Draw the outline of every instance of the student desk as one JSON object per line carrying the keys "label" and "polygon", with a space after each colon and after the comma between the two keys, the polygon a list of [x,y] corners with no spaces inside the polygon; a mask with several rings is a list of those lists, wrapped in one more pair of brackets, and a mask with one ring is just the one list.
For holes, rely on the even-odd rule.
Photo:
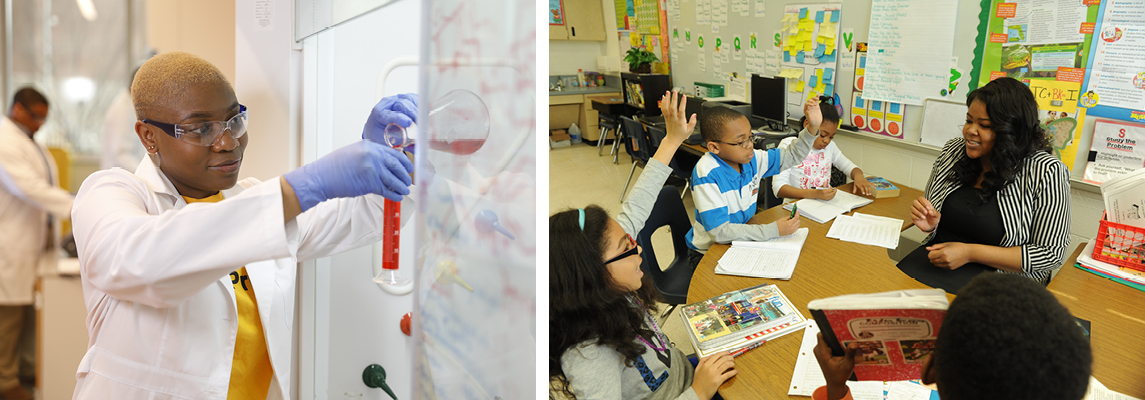
{"label": "student desk", "polygon": [[1075,317],[1091,321],[1091,344],[1093,355],[1093,376],[1111,390],[1138,398],[1145,398],[1145,335],[1145,293],[1074,267],[1077,258],[1085,246],[1084,242],[1074,252],[1047,288],[1066,306]]}
{"label": "student desk", "polygon": [[[885,248],[842,241],[825,237],[831,222],[822,225],[804,217],[800,225],[810,229],[792,278],[788,281],[713,274],[716,263],[729,246],[718,244],[709,249],[692,278],[688,295],[689,304],[727,292],[765,283],[776,284],[806,318],[811,318],[806,306],[810,300],[846,294],[929,288],[900,271],[890,259]],[[780,337],[735,359],[739,374],[720,388],[719,393],[726,399],[786,398],[803,332],[799,331]],[[910,205],[922,192],[895,182],[901,190],[900,197],[877,199],[872,203],[855,211],[869,214],[904,219],[903,230],[910,226]],[[776,220],[789,211],[777,206],[759,213],[748,222],[753,224],[766,223]],[[840,190],[852,190],[852,183],[841,186]],[[806,397],[792,396],[791,398],[806,399]],[[686,342],[682,344],[685,349],[690,345]]]}

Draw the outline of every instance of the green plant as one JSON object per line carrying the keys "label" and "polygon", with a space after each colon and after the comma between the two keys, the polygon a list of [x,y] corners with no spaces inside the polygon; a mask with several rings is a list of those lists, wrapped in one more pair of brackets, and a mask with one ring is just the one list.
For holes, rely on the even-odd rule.
{"label": "green plant", "polygon": [[627,52],[623,60],[624,61],[629,63],[630,70],[634,71],[641,68],[642,66],[649,65],[653,62],[656,62],[660,61],[655,54],[643,48],[630,48]]}

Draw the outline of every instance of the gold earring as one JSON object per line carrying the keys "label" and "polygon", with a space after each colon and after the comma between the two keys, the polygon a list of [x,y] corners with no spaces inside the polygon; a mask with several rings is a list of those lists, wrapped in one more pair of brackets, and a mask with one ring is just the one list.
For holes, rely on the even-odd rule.
{"label": "gold earring", "polygon": [[154,146],[151,146],[147,147],[148,151],[154,151],[156,147]]}

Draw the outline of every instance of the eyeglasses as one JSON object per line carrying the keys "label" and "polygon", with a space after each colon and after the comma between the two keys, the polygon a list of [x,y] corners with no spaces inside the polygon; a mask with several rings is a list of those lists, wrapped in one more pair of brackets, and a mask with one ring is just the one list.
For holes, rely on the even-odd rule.
{"label": "eyeglasses", "polygon": [[172,137],[197,146],[208,147],[212,146],[220,139],[223,132],[229,130],[233,138],[237,140],[246,133],[247,115],[247,108],[241,104],[239,113],[227,121],[212,121],[188,124],[169,124],[146,119],[140,121],[156,126]]}
{"label": "eyeglasses", "polygon": [[630,235],[626,234],[626,238],[627,237],[632,247],[618,255],[608,260],[604,261],[606,265],[613,262],[618,261],[631,256],[638,254],[639,248],[635,240]]}
{"label": "eyeglasses", "polygon": [[750,137],[743,141],[736,143],[725,142],[721,141],[716,142],[731,145],[738,146],[745,149],[749,149],[753,147],[753,139]]}

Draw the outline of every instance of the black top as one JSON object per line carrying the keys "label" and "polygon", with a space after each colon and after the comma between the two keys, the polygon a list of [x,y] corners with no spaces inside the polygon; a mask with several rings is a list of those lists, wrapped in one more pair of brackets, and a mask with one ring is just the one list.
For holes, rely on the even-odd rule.
{"label": "black top", "polygon": [[948,270],[937,267],[930,263],[926,247],[929,245],[948,242],[957,242],[998,246],[1003,240],[1005,233],[1001,212],[996,196],[991,196],[990,200],[982,204],[973,187],[965,186],[957,189],[948,196],[944,203],[939,228],[930,242],[918,247],[897,264],[899,269],[922,283],[935,288],[940,288],[955,294],[976,275],[983,272],[994,272],[994,268],[979,263],[968,263],[954,270]]}

